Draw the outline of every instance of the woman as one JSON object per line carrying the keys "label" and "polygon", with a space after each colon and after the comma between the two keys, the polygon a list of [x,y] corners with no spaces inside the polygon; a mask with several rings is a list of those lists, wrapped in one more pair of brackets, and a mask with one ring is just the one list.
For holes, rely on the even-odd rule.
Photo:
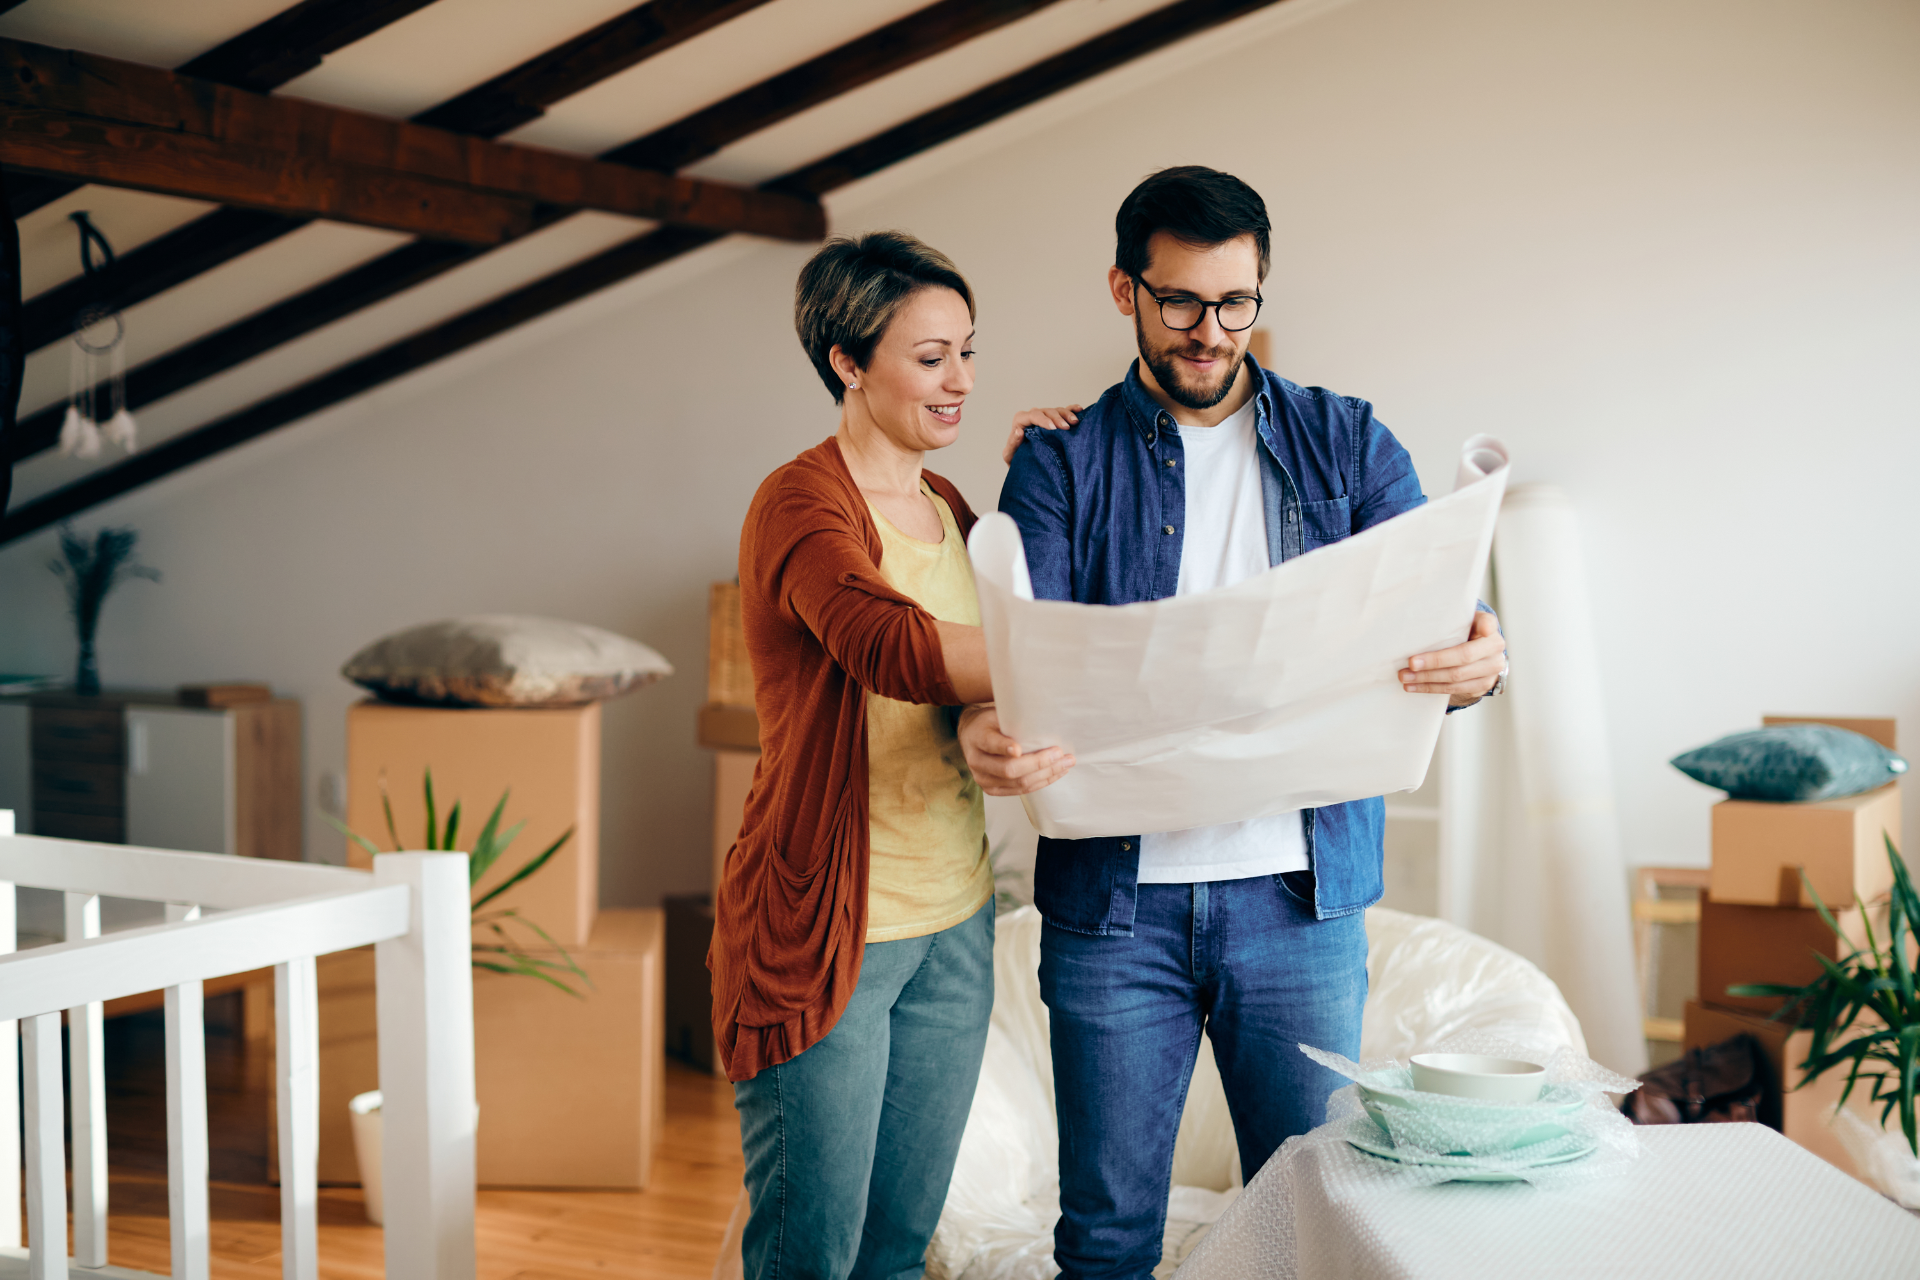
{"label": "woman", "polygon": [[[716,1042],[737,1093],[751,1212],[743,1237],[744,1273],[755,1280],[916,1275],[942,1206],[979,1071],[992,999],[993,886],[980,795],[955,738],[956,708],[992,698],[965,537],[975,518],[955,487],[921,467],[925,453],[953,443],[972,382],[973,295],[949,259],[902,233],[830,241],[803,269],[796,288],[796,330],[815,369],[843,412],[836,434],[773,473],[756,493],[743,528],[740,558],[742,616],[755,685],[762,756],[723,875],[711,954]],[[1018,790],[1047,785],[1072,763],[1057,748],[1025,758]]]}

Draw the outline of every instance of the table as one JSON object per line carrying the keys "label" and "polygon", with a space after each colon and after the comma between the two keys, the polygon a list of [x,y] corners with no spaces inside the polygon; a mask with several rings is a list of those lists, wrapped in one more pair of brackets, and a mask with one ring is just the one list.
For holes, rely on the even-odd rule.
{"label": "table", "polygon": [[[1545,1190],[1522,1184],[1449,1184],[1419,1187],[1340,1178],[1333,1162],[1369,1159],[1343,1145],[1306,1146],[1289,1165],[1277,1158],[1232,1206],[1178,1274],[1178,1280],[1292,1280],[1477,1280],[1725,1276],[1744,1280],[1920,1276],[1920,1219],[1771,1130],[1753,1123],[1643,1127],[1644,1153],[1623,1177]],[[1268,1175],[1288,1177],[1297,1258],[1284,1258],[1273,1216],[1289,1199]]]}

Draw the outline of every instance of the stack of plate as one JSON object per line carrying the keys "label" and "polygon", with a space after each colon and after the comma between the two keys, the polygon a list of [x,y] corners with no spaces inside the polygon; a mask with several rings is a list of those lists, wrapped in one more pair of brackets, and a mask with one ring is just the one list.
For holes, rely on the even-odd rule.
{"label": "stack of plate", "polygon": [[1582,1159],[1599,1146],[1575,1119],[1590,1104],[1586,1096],[1575,1089],[1545,1085],[1544,1069],[1534,1064],[1459,1055],[1415,1055],[1413,1069],[1395,1067],[1356,1082],[1368,1119],[1354,1118],[1342,1136],[1352,1146],[1372,1156],[1402,1164],[1455,1170],[1453,1181],[1511,1181],[1523,1179],[1522,1171]]}

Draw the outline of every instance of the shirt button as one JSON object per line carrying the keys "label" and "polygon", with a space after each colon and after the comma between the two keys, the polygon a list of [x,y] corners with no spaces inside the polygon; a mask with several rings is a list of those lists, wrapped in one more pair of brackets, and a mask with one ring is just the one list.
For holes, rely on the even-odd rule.
{"label": "shirt button", "polygon": [[1165,466],[1172,469],[1175,465],[1175,460],[1170,458],[1165,461]]}
{"label": "shirt button", "polygon": [[1122,841],[1119,848],[1123,851],[1131,851],[1132,847],[1131,843],[1127,841]]}
{"label": "shirt button", "polygon": [[1163,526],[1163,533],[1166,535],[1173,535],[1176,529],[1171,524]]}
{"label": "shirt button", "polygon": [[1286,515],[1286,523],[1294,523],[1296,519],[1297,514],[1295,510],[1289,509]]}

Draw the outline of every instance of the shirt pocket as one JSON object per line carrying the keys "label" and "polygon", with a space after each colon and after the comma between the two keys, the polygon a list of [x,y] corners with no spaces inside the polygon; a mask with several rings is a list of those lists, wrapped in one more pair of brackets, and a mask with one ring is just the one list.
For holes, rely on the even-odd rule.
{"label": "shirt pocket", "polygon": [[1301,517],[1303,524],[1303,550],[1341,540],[1349,536],[1351,529],[1349,497],[1342,496],[1337,498],[1319,501],[1304,501],[1300,503]]}

